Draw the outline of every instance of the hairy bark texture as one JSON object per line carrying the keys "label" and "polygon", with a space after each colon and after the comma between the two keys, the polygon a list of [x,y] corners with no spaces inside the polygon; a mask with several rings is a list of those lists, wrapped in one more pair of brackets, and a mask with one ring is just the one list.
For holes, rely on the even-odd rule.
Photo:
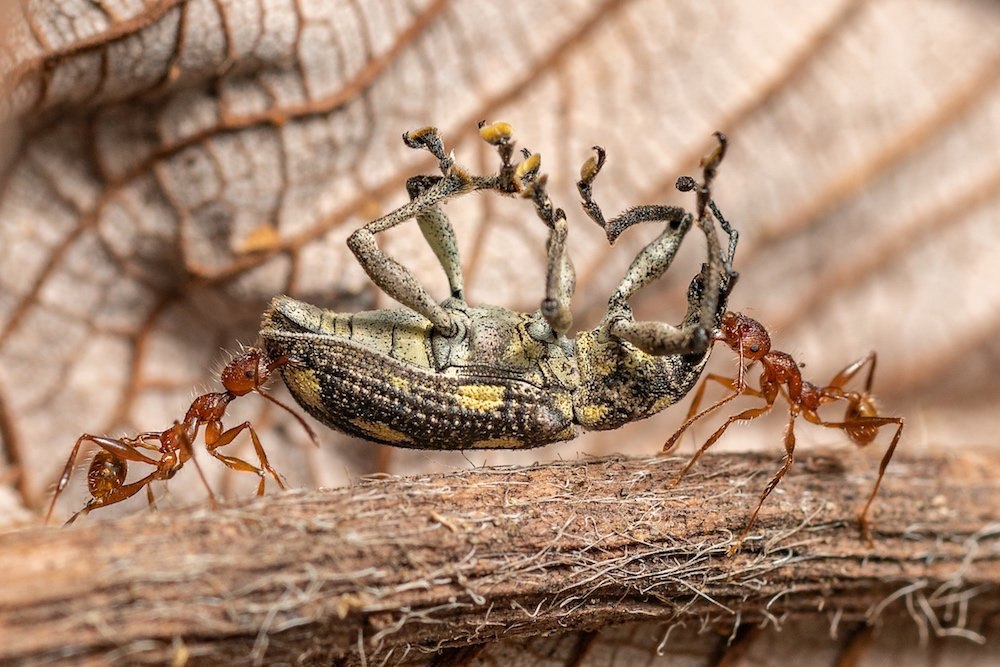
{"label": "hairy bark texture", "polygon": [[[0,0],[0,527],[35,520],[77,436],[167,429],[215,376],[223,352],[255,340],[260,314],[276,293],[351,312],[391,304],[374,290],[343,242],[354,229],[406,201],[405,181],[436,166],[398,140],[403,131],[434,124],[458,160],[481,172],[495,168],[495,155],[474,133],[479,119],[510,121],[519,144],[540,154],[554,204],[567,210],[569,251],[578,271],[573,322],[594,327],[631,258],[660,229],[640,226],[625,233],[613,248],[579,209],[574,182],[594,143],[609,151],[595,194],[608,213],[648,202],[692,207],[692,197],[673,190],[678,175],[693,174],[716,129],[732,141],[714,190],[720,207],[741,233],[731,307],[761,320],[817,383],[872,349],[879,353],[874,390],[883,413],[908,418],[899,454],[996,446],[1000,423],[1000,234],[1000,40],[1000,3],[983,0],[779,0],[758,4],[740,0],[567,0],[507,2],[484,0]],[[182,649],[116,635],[140,619],[147,631],[204,625],[184,642],[234,641],[233,655],[246,656],[250,637],[268,658],[305,612],[284,612],[300,598],[323,601],[332,584],[287,588],[221,614],[203,608],[254,593],[247,587],[224,589],[226,558],[199,559],[192,526],[209,526],[178,514],[180,538],[115,561],[115,568],[202,567],[201,595],[151,609],[120,588],[111,607],[93,602],[88,617],[65,600],[89,600],[93,583],[113,581],[103,564],[122,537],[142,536],[174,513],[115,526],[3,539],[4,596],[37,584],[16,569],[53,563],[37,591],[44,606],[47,581],[78,588],[63,601],[65,637],[89,632],[119,657],[149,648],[153,657]],[[546,231],[526,202],[471,196],[446,207],[458,234],[470,301],[532,311],[542,298]],[[370,472],[433,473],[468,466],[460,455],[390,451],[323,432],[316,450],[286,414],[250,397],[234,404],[226,425],[252,420],[275,466],[299,487],[333,486]],[[635,623],[633,631],[531,639],[496,664],[576,665],[585,647],[606,646],[604,665],[634,665],[651,656],[663,633],[659,625]],[[620,432],[589,434],[572,443],[536,451],[469,453],[474,464],[513,464],[599,454],[649,455],[683,419],[683,406]],[[637,317],[675,323],[683,312],[687,285],[704,256],[703,244],[690,238],[668,273],[633,300]],[[442,299],[448,284],[415,225],[407,225],[378,241]],[[795,635],[772,633],[753,643],[777,664],[832,663]],[[780,452],[780,423],[760,421],[719,443]],[[395,616],[364,616],[363,645],[388,656]],[[255,483],[210,462],[204,469],[216,491],[241,498]],[[190,466],[169,483],[175,502],[194,503],[205,493]],[[57,517],[81,507],[87,492],[81,470],[59,500]],[[800,452],[814,440],[841,446],[844,434],[801,424]],[[911,649],[906,665],[937,658],[895,633],[889,644]],[[734,376],[733,354],[719,348],[709,371]],[[361,612],[345,601],[348,616],[329,625],[346,637]],[[29,557],[16,550],[39,538],[63,544]],[[542,631],[528,603],[514,632]],[[210,519],[243,535],[251,526],[224,513]],[[895,601],[924,619],[918,590]],[[43,635],[30,627],[0,645],[4,649]],[[954,663],[975,663],[951,642],[942,654]],[[752,507],[749,492],[729,519],[733,529]],[[87,538],[110,546],[82,552],[69,546]],[[141,496],[101,514],[141,509]],[[242,436],[226,452],[245,457],[250,448]],[[863,487],[834,489],[861,503]],[[464,588],[455,599],[482,614]],[[436,614],[424,611],[426,630],[439,630]],[[408,621],[396,635],[408,638],[420,627]],[[267,554],[278,548],[267,540],[251,548]],[[956,532],[971,513],[954,513]],[[161,508],[172,499],[156,486]]]}
{"label": "hairy bark texture", "polygon": [[485,468],[450,474],[364,480],[349,488],[279,495],[236,507],[143,515],[70,529],[29,530],[0,537],[0,659],[183,662],[218,664],[236,662],[326,664],[341,658],[357,664],[362,649],[368,664],[407,662],[425,665],[440,648],[478,646],[504,639],[599,627],[640,619],[691,620],[728,629],[744,622],[824,614],[837,624],[910,610],[936,632],[976,637],[974,627],[1000,608],[1000,487],[984,470],[1000,463],[994,454],[967,454],[960,457],[898,460],[887,477],[877,507],[877,541],[871,548],[858,538],[855,516],[873,478],[868,466],[815,456],[803,459],[770,500],[743,551],[730,559],[724,552],[775,465],[768,457],[710,456],[675,488],[668,485],[681,460],[617,458],[519,468]]}

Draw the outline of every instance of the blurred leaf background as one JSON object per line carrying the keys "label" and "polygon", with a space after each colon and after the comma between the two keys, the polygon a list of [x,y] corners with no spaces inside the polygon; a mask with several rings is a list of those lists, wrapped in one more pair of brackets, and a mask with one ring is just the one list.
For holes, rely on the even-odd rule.
{"label": "blurred leaf background", "polygon": [[[778,347],[806,363],[805,376],[820,382],[873,348],[879,355],[875,389],[883,412],[907,418],[901,449],[910,452],[996,446],[1000,367],[1000,4],[983,0],[824,0],[810,3],[678,2],[362,2],[159,0],[8,2],[0,7],[0,415],[0,522],[26,521],[41,507],[77,435],[163,429],[182,417],[193,394],[211,389],[228,352],[255,341],[258,317],[274,294],[285,293],[328,307],[352,310],[392,305],[372,288],[343,243],[351,230],[405,202],[405,178],[435,166],[400,142],[401,132],[433,123],[461,162],[482,173],[495,168],[495,156],[474,132],[479,119],[509,121],[520,144],[541,153],[555,202],[569,212],[571,252],[577,268],[576,327],[593,327],[628,262],[657,228],[633,229],[612,249],[579,208],[574,182],[594,143],[609,151],[596,193],[606,212],[650,202],[692,204],[672,187],[677,175],[693,174],[714,130],[726,131],[733,143],[716,184],[716,202],[742,233],[736,264],[742,276],[730,304],[767,324]],[[615,452],[654,453],[683,418],[686,404],[630,428],[539,450],[457,454],[389,451],[324,430],[317,451],[283,414],[252,398],[234,404],[230,423],[252,418],[275,463],[298,486],[332,485],[375,470],[402,473]],[[545,232],[526,202],[472,195],[447,207],[462,244],[471,301],[533,311],[541,298]],[[688,242],[673,269],[634,303],[640,316],[675,322],[683,311],[684,289],[701,260],[699,242]],[[447,283],[412,224],[379,240],[443,298]],[[781,418],[733,431],[718,448],[768,447],[780,454]],[[856,453],[840,432],[800,427],[799,446],[829,446],[876,463],[880,451]],[[195,477],[186,471],[158,492],[168,507],[204,498]],[[241,495],[254,487],[211,466],[214,484]],[[59,511],[81,507],[86,494],[80,469]],[[733,375],[734,355],[718,349],[711,370]],[[119,511],[142,511],[142,498]]]}

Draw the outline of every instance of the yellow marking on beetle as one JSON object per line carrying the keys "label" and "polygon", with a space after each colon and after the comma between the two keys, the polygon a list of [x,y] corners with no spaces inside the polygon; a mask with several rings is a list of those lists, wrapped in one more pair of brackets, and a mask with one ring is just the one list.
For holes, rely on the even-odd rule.
{"label": "yellow marking on beetle", "polygon": [[356,418],[351,423],[355,426],[367,434],[382,441],[393,443],[400,443],[411,442],[411,438],[383,423],[368,421],[360,418]]}
{"label": "yellow marking on beetle", "polygon": [[673,396],[668,395],[657,400],[649,411],[650,415],[662,410],[674,404],[677,399]]}
{"label": "yellow marking on beetle", "polygon": [[473,448],[478,449],[518,449],[523,447],[524,442],[512,437],[500,437],[491,439],[477,441],[473,444]]}
{"label": "yellow marking on beetle", "polygon": [[391,378],[389,382],[396,389],[402,392],[407,392],[410,388],[410,382],[405,378],[400,376],[396,376]]}
{"label": "yellow marking on beetle", "polygon": [[497,409],[503,405],[506,388],[498,385],[461,385],[456,392],[456,397],[460,406],[466,409],[479,412],[487,412]]}
{"label": "yellow marking on beetle", "polygon": [[493,145],[499,145],[508,141],[511,137],[513,131],[512,126],[508,123],[500,121],[489,125],[485,125],[479,129],[480,135],[484,140]]}
{"label": "yellow marking on beetle", "polygon": [[580,413],[583,419],[583,424],[595,424],[601,421],[608,413],[610,409],[605,405],[593,404],[580,407]]}
{"label": "yellow marking on beetle", "polygon": [[540,166],[540,156],[538,153],[534,153],[516,166],[515,171],[515,177],[520,179],[532,172],[536,172]]}
{"label": "yellow marking on beetle", "polygon": [[574,408],[571,395],[564,392],[556,393],[552,398],[557,408],[568,421],[572,421],[574,414]]}
{"label": "yellow marking on beetle", "polygon": [[339,315],[335,317],[334,322],[333,335],[344,338],[350,338],[351,330],[349,323],[349,316]]}
{"label": "yellow marking on beetle", "polygon": [[426,332],[402,326],[397,326],[395,342],[392,351],[392,356],[415,366],[430,368],[430,359],[428,355],[426,340]]}
{"label": "yellow marking on beetle", "polygon": [[558,433],[553,440],[553,442],[572,440],[578,436],[579,434],[575,425],[570,424]]}
{"label": "yellow marking on beetle", "polygon": [[320,383],[314,371],[306,368],[291,366],[286,366],[283,372],[284,379],[291,392],[299,401],[322,411],[325,410],[322,399]]}

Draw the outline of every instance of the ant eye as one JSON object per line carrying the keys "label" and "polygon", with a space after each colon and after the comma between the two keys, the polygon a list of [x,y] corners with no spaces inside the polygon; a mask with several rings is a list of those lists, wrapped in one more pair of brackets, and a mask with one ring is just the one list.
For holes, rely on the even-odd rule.
{"label": "ant eye", "polygon": [[244,373],[244,377],[248,379],[250,379],[254,377],[254,372],[251,370],[246,370]]}
{"label": "ant eye", "polygon": [[755,354],[759,352],[760,348],[761,347],[757,344],[752,344],[750,347],[750,351]]}

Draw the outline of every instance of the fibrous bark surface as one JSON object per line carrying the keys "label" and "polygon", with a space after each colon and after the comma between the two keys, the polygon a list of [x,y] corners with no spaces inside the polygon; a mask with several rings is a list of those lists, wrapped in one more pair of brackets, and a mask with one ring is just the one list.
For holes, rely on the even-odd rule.
{"label": "fibrous bark surface", "polygon": [[862,462],[806,457],[767,506],[741,553],[727,558],[726,551],[775,464],[768,456],[712,457],[675,487],[668,486],[683,459],[604,459],[521,468],[494,468],[439,475],[364,480],[349,488],[287,494],[216,511],[177,511],[67,529],[11,533],[0,540],[0,659],[160,662],[183,658],[194,664],[273,663],[429,664],[446,653],[575,630],[589,631],[624,622],[655,619],[678,627],[680,637],[701,631],[734,632],[741,625],[798,623],[820,615],[836,628],[910,614],[927,635],[958,636],[979,643],[1000,606],[1000,485],[983,470],[998,463],[994,454],[898,461],[877,504],[877,542],[870,546],[859,538],[855,518],[872,476]]}

